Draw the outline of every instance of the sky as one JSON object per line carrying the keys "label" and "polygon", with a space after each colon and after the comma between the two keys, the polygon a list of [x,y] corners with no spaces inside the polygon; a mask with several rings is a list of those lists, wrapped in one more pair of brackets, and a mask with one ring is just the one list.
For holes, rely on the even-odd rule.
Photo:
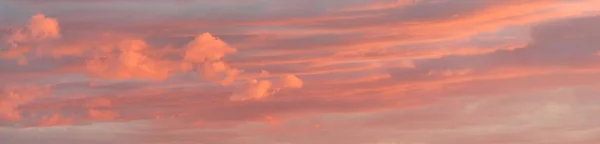
{"label": "sky", "polygon": [[0,144],[7,144],[342,144],[600,144],[600,39],[600,0],[217,0],[0,0]]}

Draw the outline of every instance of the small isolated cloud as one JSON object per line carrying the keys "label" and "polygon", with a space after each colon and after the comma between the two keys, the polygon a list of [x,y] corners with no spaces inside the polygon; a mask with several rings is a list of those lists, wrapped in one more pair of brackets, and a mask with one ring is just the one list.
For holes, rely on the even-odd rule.
{"label": "small isolated cloud", "polygon": [[222,85],[228,85],[232,83],[235,79],[235,78],[241,71],[237,69],[231,67],[222,60],[224,56],[228,54],[235,53],[236,49],[231,47],[221,40],[215,37],[209,33],[203,33],[195,37],[195,39],[188,43],[185,47],[185,51],[184,58],[185,62],[182,68],[185,71],[193,69],[193,64],[197,64],[199,65],[198,69],[200,76],[206,79],[213,81]]}
{"label": "small isolated cloud", "polygon": [[144,51],[148,46],[143,40],[126,40],[117,44],[117,49],[121,52],[116,57],[107,53],[107,56],[101,57],[96,57],[87,61],[87,69],[90,75],[105,78],[121,79],[138,78],[152,80],[157,80],[155,81],[166,79],[170,74],[170,66],[159,59],[152,58],[145,54]]}
{"label": "small isolated cloud", "polygon": [[14,31],[7,39],[8,42],[13,44],[20,43],[34,42],[36,41],[52,39],[60,38],[60,30],[58,20],[54,18],[48,17],[42,14],[37,14],[32,16],[27,25]]}
{"label": "small isolated cloud", "polygon": [[185,47],[186,50],[184,58],[187,61],[197,63],[203,63],[201,62],[220,60],[227,54],[235,53],[236,49],[231,47],[221,40],[215,37],[209,33],[203,33],[195,37],[195,39],[188,43]]}
{"label": "small isolated cloud", "polygon": [[272,84],[270,81],[266,80],[250,80],[242,91],[235,93],[234,94],[234,95],[230,97],[230,100],[238,101],[240,100],[261,99],[270,96],[273,92],[269,90],[271,90]]}
{"label": "small isolated cloud", "polygon": [[19,28],[15,28],[10,34],[2,37],[3,42],[8,46],[1,54],[0,52],[0,57],[9,58],[18,58],[18,63],[23,65],[27,63],[27,59],[23,56],[28,53],[32,52],[35,47],[44,41],[60,38],[61,37],[59,25],[58,20],[54,18],[48,17],[42,14],[37,14],[32,16],[28,23],[24,26]]}
{"label": "small isolated cloud", "polygon": [[281,79],[283,82],[285,88],[302,88],[303,86],[303,81],[299,78],[296,76],[292,74],[288,74],[283,76],[282,75]]}
{"label": "small isolated cloud", "polygon": [[51,38],[59,38],[60,36],[60,30],[58,21],[54,18],[46,17],[47,16],[41,14],[37,14],[32,17],[27,27],[29,30],[29,34],[34,38],[42,39]]}

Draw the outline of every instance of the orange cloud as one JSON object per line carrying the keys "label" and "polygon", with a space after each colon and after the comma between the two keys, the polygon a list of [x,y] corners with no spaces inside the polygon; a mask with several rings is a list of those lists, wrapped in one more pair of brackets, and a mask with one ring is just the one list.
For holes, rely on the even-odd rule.
{"label": "orange cloud", "polygon": [[27,27],[29,29],[29,33],[32,37],[40,39],[52,38],[56,38],[60,37],[60,30],[58,21],[54,18],[50,18],[45,16],[46,15],[39,14],[35,14],[31,19]]}
{"label": "orange cloud", "polygon": [[212,62],[205,62],[203,63],[201,68],[200,75],[204,78],[211,80],[222,85],[227,85],[231,84],[242,71],[230,67],[222,61],[214,61]]}
{"label": "orange cloud", "polygon": [[381,10],[392,9],[409,5],[413,4],[418,2],[420,0],[395,0],[391,2],[377,2],[370,4],[362,6],[351,7],[340,10],[342,12],[347,12],[366,11],[372,11]]}
{"label": "orange cloud", "polygon": [[27,104],[38,98],[43,93],[48,91],[48,88],[40,87],[41,88],[33,87],[9,87],[5,89],[4,93],[1,93],[0,98],[0,120],[4,120],[15,121],[21,120],[22,117],[21,112],[19,107],[25,104]]}
{"label": "orange cloud", "polygon": [[104,57],[97,57],[87,61],[87,69],[90,75],[106,78],[128,79],[131,78],[142,78],[156,81],[165,79],[170,76],[171,72],[173,71],[171,66],[165,61],[147,56],[144,51],[148,46],[143,40],[125,40],[117,44],[117,48],[121,53],[116,56],[109,54]]}
{"label": "orange cloud", "polygon": [[239,92],[234,93],[230,98],[230,100],[238,101],[243,100],[261,99],[270,96],[272,93],[271,89],[272,85],[273,84],[269,81],[265,80],[251,80],[247,82],[245,87]]}
{"label": "orange cloud", "polygon": [[[230,47],[224,42],[208,33],[202,33],[193,40],[186,45],[184,49],[186,50],[184,55],[184,59],[186,62],[200,64],[199,71],[200,75],[204,78],[214,81],[223,85],[228,85],[234,81],[236,76],[242,71],[236,69],[229,66],[222,60],[224,56],[228,54],[235,53],[236,49]],[[183,70],[188,70],[192,69],[192,65],[185,63]],[[223,74],[224,76],[220,75]]]}
{"label": "orange cloud", "polygon": [[21,103],[27,102],[31,100],[26,99],[22,99],[18,98],[18,96],[13,93],[9,93],[8,96],[3,96],[3,98],[4,99],[0,100],[0,117],[1,115],[3,119],[8,120],[19,120],[21,117],[19,111],[17,111],[17,106]]}
{"label": "orange cloud", "polygon": [[289,88],[301,88],[303,85],[303,81],[299,78],[292,74],[286,74],[288,75],[283,75],[281,78],[283,82],[284,87]]}
{"label": "orange cloud", "polygon": [[[600,69],[597,42],[600,30],[593,26],[600,22],[598,17],[573,19],[541,25],[532,29],[531,43],[523,44],[526,39],[476,40],[470,36],[482,34],[500,37],[521,29],[510,29],[492,34],[488,33],[513,24],[528,24],[573,14],[550,10],[555,1],[485,1],[474,3],[451,1],[438,1],[433,4],[371,7],[343,14],[403,11],[412,14],[414,9],[439,8],[413,15],[407,14],[398,19],[397,15],[375,15],[392,20],[380,22],[366,17],[329,20],[323,19],[292,20],[262,24],[279,26],[263,28],[284,35],[289,32],[301,32],[297,35],[280,37],[245,47],[247,35],[242,29],[262,29],[261,23],[206,27],[201,31],[210,31],[221,38],[209,33],[197,34],[190,43],[185,38],[139,34],[130,37],[92,36],[48,46],[61,49],[44,51],[25,66],[10,65],[0,60],[2,70],[0,86],[13,83],[53,84],[57,86],[50,95],[57,96],[40,99],[41,93],[30,90],[8,90],[0,99],[0,124],[26,124],[31,122],[43,126],[70,125],[84,123],[92,126],[70,126],[80,132],[96,132],[88,128],[118,125],[125,131],[131,126],[150,125],[153,129],[134,132],[144,142],[136,141],[131,143],[176,142],[196,141],[197,136],[206,131],[222,131],[226,136],[206,140],[206,143],[272,143],[274,133],[293,143],[368,143],[372,141],[391,142],[468,143],[508,143],[519,141],[536,143],[535,136],[523,136],[514,131],[524,124],[530,124],[531,134],[557,126],[575,129],[595,126],[589,114],[596,113],[594,92],[574,90],[580,87],[600,84]],[[10,143],[24,141],[11,137],[30,134],[0,129],[0,139],[8,139]],[[545,131],[544,135],[550,133],[563,136],[564,143],[588,143],[581,141],[574,142],[567,139],[594,137],[595,132],[573,137],[569,134]],[[200,77],[222,85],[234,84],[233,87],[214,86],[205,81],[193,79],[184,72],[197,72]],[[32,46],[7,53],[16,58],[35,50]],[[69,30],[62,38],[79,37],[73,27],[62,27]],[[89,86],[89,79],[96,81],[119,79],[106,84]],[[252,123],[263,121],[276,123],[278,127],[265,127]],[[531,98],[536,91],[544,91],[544,97]],[[534,121],[539,118],[557,123],[553,125]],[[514,93],[518,96],[508,104],[505,98]],[[468,138],[473,132],[480,133],[483,138]],[[445,141],[425,139],[433,136],[443,137]],[[574,121],[554,121],[565,117],[573,118]],[[137,81],[132,79],[150,79],[158,82]],[[318,128],[311,128],[318,117]],[[536,104],[541,101],[559,104]],[[92,78],[81,76],[82,72],[89,74]],[[498,129],[497,124],[511,127]],[[172,132],[180,129],[202,129]],[[249,78],[248,83],[235,83]],[[338,23],[340,21],[352,22],[347,25]],[[50,31],[36,35],[47,36]],[[509,8],[510,12],[504,12],[501,8]],[[46,51],[54,57],[45,57]],[[551,101],[548,97],[561,97]],[[88,35],[98,35],[94,30]],[[342,31],[334,34],[327,31]],[[492,114],[501,116],[488,118]],[[423,23],[406,24],[414,21]],[[92,58],[86,63],[80,61]],[[61,115],[68,113],[68,118]]]}
{"label": "orange cloud", "polygon": [[194,38],[194,39],[185,46],[186,51],[184,57],[186,61],[197,63],[201,63],[207,61],[221,60],[226,54],[236,53],[236,49],[229,47],[226,43],[215,37],[209,33],[202,33]]}
{"label": "orange cloud", "polygon": [[28,23],[23,27],[15,29],[12,33],[7,36],[3,36],[2,39],[7,45],[8,43],[8,48],[4,52],[0,53],[0,57],[9,58],[18,58],[20,64],[24,65],[27,64],[27,60],[24,55],[31,52],[35,49],[40,49],[39,45],[45,41],[56,39],[61,37],[59,25],[58,21],[55,18],[47,17],[41,14],[37,14],[32,16]]}
{"label": "orange cloud", "polygon": [[47,17],[42,14],[37,14],[32,16],[30,20],[25,27],[21,28],[16,31],[5,40],[14,45],[18,45],[18,43],[22,43],[33,42],[42,40],[53,39],[59,38],[61,35],[58,21],[54,18]]}
{"label": "orange cloud", "polygon": [[270,116],[267,116],[264,118],[267,123],[272,126],[278,125],[280,122],[279,120],[275,118]]}

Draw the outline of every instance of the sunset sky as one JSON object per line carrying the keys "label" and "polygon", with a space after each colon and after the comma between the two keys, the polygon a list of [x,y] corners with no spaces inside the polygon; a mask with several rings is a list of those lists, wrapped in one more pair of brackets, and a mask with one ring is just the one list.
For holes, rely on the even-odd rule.
{"label": "sunset sky", "polygon": [[0,144],[596,144],[600,143],[600,0],[0,0]]}

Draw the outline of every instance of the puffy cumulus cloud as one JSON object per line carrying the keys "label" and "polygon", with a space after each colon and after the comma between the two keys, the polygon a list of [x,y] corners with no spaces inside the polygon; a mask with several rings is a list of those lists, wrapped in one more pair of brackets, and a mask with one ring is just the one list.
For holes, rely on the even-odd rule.
{"label": "puffy cumulus cloud", "polygon": [[202,33],[194,38],[194,39],[185,46],[186,51],[184,57],[185,60],[196,63],[201,63],[207,61],[221,60],[226,54],[236,53],[236,49],[231,47],[221,40],[215,37],[209,33]]}
{"label": "puffy cumulus cloud", "polygon": [[231,67],[227,65],[224,61],[213,61],[211,62],[207,62],[203,63],[200,72],[201,76],[205,78],[221,84],[222,85],[228,85],[232,83],[235,79],[242,71]]}
{"label": "puffy cumulus cloud", "polygon": [[285,88],[301,88],[303,85],[303,81],[295,75],[291,74],[286,74],[281,77],[281,79]]}
{"label": "puffy cumulus cloud", "polygon": [[90,75],[103,78],[122,79],[138,78],[152,80],[156,81],[168,78],[172,71],[170,63],[156,58],[152,58],[146,55],[144,51],[148,46],[143,40],[125,40],[115,45],[120,52],[117,56],[108,53],[106,56],[97,56],[87,61],[87,69]]}
{"label": "puffy cumulus cloud", "polygon": [[228,85],[232,83],[237,75],[242,71],[231,67],[223,61],[223,57],[228,54],[235,53],[237,50],[231,47],[223,41],[215,37],[209,33],[202,33],[196,37],[184,47],[185,51],[184,58],[184,64],[182,68],[184,71],[193,69],[195,64],[196,64],[201,77],[211,80],[222,85]]}
{"label": "puffy cumulus cloud", "polygon": [[54,18],[46,17],[45,15],[39,14],[35,14],[31,19],[27,27],[29,30],[29,34],[34,38],[40,39],[53,38],[59,38],[60,36],[60,30],[58,21]]}
{"label": "puffy cumulus cloud", "polygon": [[42,14],[37,14],[32,16],[27,25],[23,27],[18,29],[13,33],[6,38],[6,41],[12,44],[32,42],[43,40],[53,39],[60,38],[61,34],[60,35],[60,30],[58,20],[54,18],[48,17]]}
{"label": "puffy cumulus cloud", "polygon": [[240,91],[233,94],[230,98],[230,100],[239,101],[243,100],[260,99],[264,98],[269,96],[275,92],[271,89],[272,85],[271,81],[265,80],[251,80],[246,83],[246,84],[244,88]]}
{"label": "puffy cumulus cloud", "polygon": [[22,118],[20,109],[19,108],[20,106],[31,102],[49,90],[48,87],[39,88],[35,87],[9,87],[4,89],[0,95],[0,120],[18,121]]}
{"label": "puffy cumulus cloud", "polygon": [[34,50],[34,48],[39,48],[39,44],[45,41],[59,38],[61,37],[59,25],[58,20],[54,18],[48,17],[42,14],[37,14],[32,16],[28,23],[22,27],[13,29],[8,35],[2,37],[2,39],[7,46],[6,50],[1,49],[0,57],[7,58],[18,58],[19,64],[27,64],[27,58],[23,57]]}

